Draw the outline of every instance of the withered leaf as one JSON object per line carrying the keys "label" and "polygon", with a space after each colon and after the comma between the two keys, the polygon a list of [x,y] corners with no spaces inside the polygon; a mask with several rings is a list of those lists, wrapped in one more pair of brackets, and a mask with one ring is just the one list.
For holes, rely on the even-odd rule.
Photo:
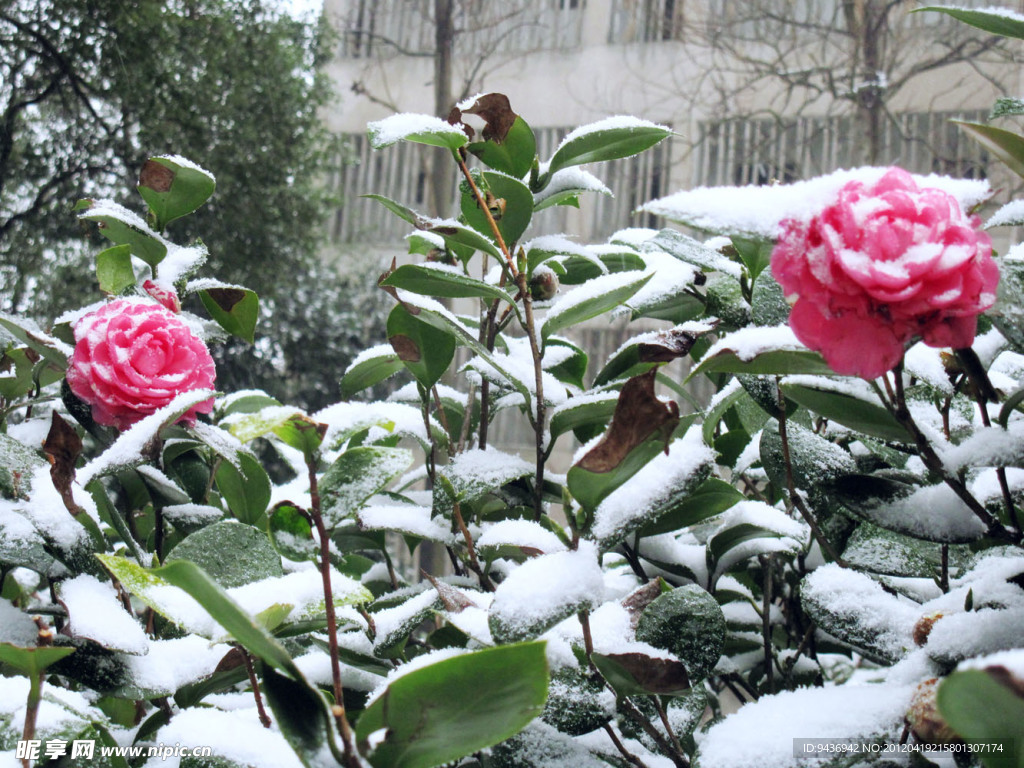
{"label": "withered leaf", "polygon": [[401,334],[397,334],[388,338],[388,340],[398,356],[404,362],[415,363],[420,361],[422,357],[421,351],[412,338]]}
{"label": "withered leaf", "polygon": [[666,452],[669,438],[679,422],[679,405],[673,401],[663,402],[654,393],[654,384],[657,368],[652,368],[648,372],[630,379],[623,385],[609,429],[598,443],[577,463],[578,467],[594,473],[603,473],[611,471],[618,467],[631,451],[657,433],[664,439]]}
{"label": "withered leaf", "polygon": [[150,159],[145,162],[140,172],[139,179],[139,186],[148,188],[160,193],[164,193],[170,190],[176,174],[172,169],[157,162],[154,160]]}
{"label": "withered leaf", "polygon": [[518,116],[511,108],[508,97],[500,93],[490,93],[478,97],[470,108],[461,111],[465,114],[476,114],[485,120],[485,126],[481,134],[484,140],[492,140],[499,144],[503,142]]}
{"label": "withered leaf", "polygon": [[642,688],[652,694],[674,694],[691,686],[684,666],[681,662],[667,659],[655,658],[639,653],[623,653],[621,654],[609,654],[605,656],[622,667],[636,682]]}
{"label": "withered leaf", "polygon": [[696,342],[706,332],[695,332],[676,329],[671,329],[660,332],[653,340],[640,343],[638,347],[639,361],[647,363],[662,363],[686,356]]}
{"label": "withered leaf", "polygon": [[244,653],[240,648],[234,647],[228,651],[215,668],[215,673],[225,672],[242,666],[246,663]]}
{"label": "withered leaf", "polygon": [[42,448],[49,458],[51,465],[50,473],[53,484],[60,494],[68,510],[74,515],[81,511],[73,500],[72,486],[75,476],[75,464],[82,450],[82,442],[76,431],[54,410],[51,420],[51,426]]}
{"label": "withered leaf", "polygon": [[638,588],[622,600],[622,604],[629,614],[631,626],[635,630],[643,610],[662,594],[666,584],[662,578],[658,578]]}
{"label": "withered leaf", "polygon": [[446,583],[441,581],[424,571],[421,571],[422,575],[432,584],[438,593],[444,607],[448,611],[454,613],[458,613],[469,607],[476,607],[476,604],[457,589]]}
{"label": "withered leaf", "polygon": [[244,299],[246,295],[245,291],[237,288],[211,288],[207,290],[208,294],[218,306],[226,312],[231,312],[232,308]]}

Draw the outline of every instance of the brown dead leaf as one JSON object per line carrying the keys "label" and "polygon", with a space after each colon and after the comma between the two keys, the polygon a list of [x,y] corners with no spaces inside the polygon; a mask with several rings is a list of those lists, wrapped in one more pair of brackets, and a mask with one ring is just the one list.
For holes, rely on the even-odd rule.
{"label": "brown dead leaf", "polygon": [[220,308],[226,312],[231,312],[234,306],[243,300],[246,295],[245,291],[237,288],[210,288],[206,292]]}
{"label": "brown dead leaf", "polygon": [[421,571],[422,576],[428,580],[434,587],[438,593],[444,607],[448,611],[454,613],[458,613],[467,608],[472,607],[477,607],[475,603],[459,590],[448,584],[439,580],[425,571]]}
{"label": "brown dead leaf", "polygon": [[642,611],[662,594],[665,583],[663,578],[659,577],[654,580],[640,587],[624,598],[621,603],[629,614],[631,626],[635,632]]}
{"label": "brown dead leaf", "polygon": [[615,662],[628,672],[643,689],[653,694],[674,694],[691,686],[684,666],[681,662],[667,659],[655,658],[639,653],[623,653],[621,654],[608,654],[607,658]]}
{"label": "brown dead leaf", "polygon": [[387,339],[398,356],[403,362],[416,363],[420,361],[422,357],[421,352],[414,340],[407,336],[401,334],[397,334]]}
{"label": "brown dead leaf", "polygon": [[138,186],[149,188],[159,193],[164,193],[169,191],[176,175],[174,171],[154,160],[150,159],[145,162],[140,172]]}
{"label": "brown dead leaf", "polygon": [[603,473],[611,471],[618,467],[631,451],[657,433],[662,436],[667,451],[669,438],[679,422],[679,405],[673,401],[662,401],[655,395],[654,384],[657,368],[653,368],[646,373],[629,379],[622,388],[609,429],[602,438],[576,465],[592,473]]}
{"label": "brown dead leaf", "polygon": [[67,509],[73,514],[78,514],[81,510],[73,500],[72,486],[75,476],[75,464],[82,450],[82,442],[76,431],[54,410],[51,420],[51,426],[43,445],[43,450],[47,455],[51,464],[50,474],[53,484],[60,494]]}
{"label": "brown dead leaf", "polygon": [[641,362],[656,363],[662,363],[686,356],[696,342],[706,332],[695,332],[670,329],[661,332],[651,341],[644,342],[638,345],[639,358]]}
{"label": "brown dead leaf", "polygon": [[482,136],[485,141],[492,140],[499,144],[503,142],[518,116],[511,108],[508,97],[500,93],[490,93],[478,97],[470,108],[461,111],[462,113],[477,115],[485,120],[485,126],[482,132]]}

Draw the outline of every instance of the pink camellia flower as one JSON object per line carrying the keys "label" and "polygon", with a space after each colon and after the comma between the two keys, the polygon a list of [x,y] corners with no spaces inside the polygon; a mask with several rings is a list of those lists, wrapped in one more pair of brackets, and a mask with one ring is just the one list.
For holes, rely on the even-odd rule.
{"label": "pink camellia flower", "polygon": [[143,282],[142,287],[144,291],[169,310],[175,313],[180,313],[181,309],[181,305],[179,297],[173,289],[160,286],[153,281],[148,279]]}
{"label": "pink camellia flower", "polygon": [[974,339],[978,315],[994,305],[999,272],[991,256],[991,240],[979,227],[979,218],[963,214],[956,199],[941,189],[919,187],[912,176],[902,169],[892,168],[870,187],[859,181],[848,182],[840,191],[837,200],[808,222],[782,221],[783,232],[772,254],[772,271],[792,305],[790,324],[799,341],[820,352],[835,372],[874,380],[901,362],[906,342],[919,335],[931,347],[969,347]]}
{"label": "pink camellia flower", "polygon": [[[179,317],[163,307],[149,301],[117,299],[79,320],[74,327],[76,343],[66,378],[73,393],[92,407],[92,415],[96,422],[123,430],[170,403],[176,396],[192,390],[213,388],[216,373],[213,361],[206,346]],[[214,405],[212,398],[191,408],[178,420],[192,426],[198,413],[209,413]]]}

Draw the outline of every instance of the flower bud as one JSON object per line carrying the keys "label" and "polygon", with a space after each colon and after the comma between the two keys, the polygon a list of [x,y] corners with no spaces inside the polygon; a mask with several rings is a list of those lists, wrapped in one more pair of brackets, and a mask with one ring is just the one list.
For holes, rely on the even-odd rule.
{"label": "flower bud", "polygon": [[142,287],[144,291],[159,302],[162,306],[175,313],[180,313],[181,309],[181,304],[179,298],[173,289],[160,286],[150,279],[143,282]]}
{"label": "flower bud", "polygon": [[543,265],[536,268],[531,276],[529,283],[531,297],[537,301],[545,301],[554,297],[559,288],[559,282],[557,276],[554,271]]}

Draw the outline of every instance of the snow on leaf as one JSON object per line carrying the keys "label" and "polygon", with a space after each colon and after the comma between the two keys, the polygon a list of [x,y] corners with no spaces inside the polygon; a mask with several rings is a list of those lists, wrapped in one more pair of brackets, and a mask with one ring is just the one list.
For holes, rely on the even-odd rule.
{"label": "snow on leaf", "polygon": [[451,483],[459,499],[473,499],[498,488],[516,479],[532,474],[534,468],[531,464],[519,457],[488,446],[486,450],[476,449],[463,452],[453,457],[449,465],[443,469],[443,474]]}
{"label": "snow on leaf", "polygon": [[903,726],[903,720],[915,686],[875,684],[805,689],[766,696],[746,705],[711,728],[700,743],[699,752],[700,764],[709,768],[747,768],[756,764],[760,768],[787,768],[808,765],[807,758],[794,754],[794,738],[872,739],[882,737],[889,743],[898,742]]}
{"label": "snow on leaf", "polygon": [[437,117],[423,114],[401,113],[367,124],[367,130],[371,145],[378,150],[404,140],[409,140],[449,147],[454,149],[467,143],[468,137],[461,129]]}
{"label": "snow on leaf", "polygon": [[359,511],[357,515],[360,527],[365,530],[382,530],[396,532],[442,543],[448,545],[454,544],[455,538],[449,528],[441,518],[432,518],[430,508],[415,505],[387,504],[371,504]]}
{"label": "snow on leaf", "polygon": [[[214,755],[235,764],[255,768],[303,768],[303,764],[292,747],[278,730],[264,728],[253,710],[225,711],[204,707],[181,710],[167,725],[161,728],[153,738],[163,744],[196,744],[210,747]],[[176,762],[181,758],[173,758],[159,764],[168,768],[177,768]]]}
{"label": "snow on leaf", "polygon": [[164,640],[150,640],[148,646],[149,652],[144,656],[129,656],[124,659],[130,678],[130,686],[145,698],[174,694],[183,686],[212,675],[231,648],[228,644],[212,644],[206,639],[193,634],[184,637]]}
{"label": "snow on leaf", "polygon": [[[808,221],[833,199],[845,184],[855,180],[871,186],[890,169],[886,168],[865,167],[851,170],[841,170],[825,176],[785,185],[699,188],[680,192],[645,204],[639,209],[704,231],[734,235],[738,234],[772,239],[778,236],[780,223],[787,219]],[[962,209],[968,210],[991,195],[988,181],[962,180],[933,174],[914,177],[919,186],[942,189],[959,200]]]}
{"label": "snow on leaf", "polygon": [[604,549],[609,547],[630,531],[670,510],[673,505],[685,497],[704,479],[714,460],[715,452],[703,442],[700,427],[689,429],[684,436],[669,444],[667,454],[658,454],[632,477],[607,496],[597,507],[591,533]]}
{"label": "snow on leaf", "polygon": [[146,460],[144,454],[147,448],[158,435],[161,429],[174,422],[183,414],[196,405],[215,396],[213,390],[199,389],[185,392],[177,396],[167,405],[137,422],[129,429],[121,434],[109,448],[87,464],[77,474],[77,483],[84,487],[94,478],[139,465]]}
{"label": "snow on leaf", "polygon": [[566,545],[553,533],[534,521],[509,519],[488,525],[475,544],[481,549],[509,546],[525,548],[543,553],[565,551]]}
{"label": "snow on leaf", "polygon": [[801,597],[804,608],[820,627],[845,642],[890,662],[900,659],[913,647],[912,630],[920,614],[920,606],[886,593],[880,584],[863,574],[831,564],[816,569],[804,579],[801,588]]}
{"label": "snow on leaf", "polygon": [[81,574],[74,578],[63,582],[59,585],[59,598],[68,610],[71,636],[91,639],[109,649],[135,655],[145,655],[149,649],[149,641],[141,626],[134,617],[128,614],[118,600],[115,592],[110,584],[101,582],[93,575]]}
{"label": "snow on leaf", "polygon": [[514,642],[536,637],[560,621],[581,610],[597,608],[602,603],[604,584],[596,548],[592,542],[581,541],[578,550],[552,553],[528,560],[511,573],[498,587],[491,605],[489,621],[492,633],[499,642]]}

